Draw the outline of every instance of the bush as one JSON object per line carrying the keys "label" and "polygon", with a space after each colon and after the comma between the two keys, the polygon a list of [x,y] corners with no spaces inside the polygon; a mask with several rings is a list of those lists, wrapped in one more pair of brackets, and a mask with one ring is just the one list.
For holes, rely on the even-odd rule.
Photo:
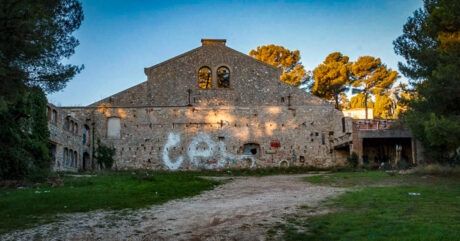
{"label": "bush", "polygon": [[348,157],[347,158],[347,162],[350,167],[355,168],[358,166],[359,162],[359,158],[357,153],[355,152],[354,152]]}
{"label": "bush", "polygon": [[111,147],[108,146],[104,144],[103,144],[98,138],[95,158],[96,158],[101,169],[105,169],[103,168],[110,169],[112,166],[114,161],[113,157],[115,153],[115,148]]}

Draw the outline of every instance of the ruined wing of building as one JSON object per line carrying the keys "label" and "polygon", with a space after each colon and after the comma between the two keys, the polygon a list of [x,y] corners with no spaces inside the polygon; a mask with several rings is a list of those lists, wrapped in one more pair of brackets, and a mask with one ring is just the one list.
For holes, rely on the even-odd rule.
{"label": "ruined wing of building", "polygon": [[321,99],[280,81],[281,70],[243,54],[226,46],[226,39],[203,39],[200,47],[153,66],[143,69],[148,79],[144,82],[85,107],[57,107],[49,105],[49,126],[52,134],[50,139],[54,170],[81,170],[92,169],[97,166],[94,157],[97,140],[116,149],[113,168],[120,170],[129,169],[167,169],[172,170],[242,168],[254,168],[276,166],[306,166],[325,167],[343,165],[350,151],[352,127],[350,118],[344,118],[343,114]]}

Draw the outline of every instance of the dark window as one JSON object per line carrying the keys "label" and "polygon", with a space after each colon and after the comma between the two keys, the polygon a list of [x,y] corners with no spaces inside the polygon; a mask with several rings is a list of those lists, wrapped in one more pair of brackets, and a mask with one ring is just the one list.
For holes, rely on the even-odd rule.
{"label": "dark window", "polygon": [[245,155],[259,155],[260,145],[256,143],[246,143],[248,144],[244,144],[244,148],[243,153]]}
{"label": "dark window", "polygon": [[51,121],[55,123],[57,122],[57,111],[56,110],[52,110],[51,115]]}
{"label": "dark window", "polygon": [[217,78],[218,88],[229,88],[230,86],[230,72],[228,68],[222,66],[217,69]]}
{"label": "dark window", "polygon": [[212,73],[210,68],[206,67],[201,67],[198,74],[199,88],[202,89],[208,89],[212,88]]}

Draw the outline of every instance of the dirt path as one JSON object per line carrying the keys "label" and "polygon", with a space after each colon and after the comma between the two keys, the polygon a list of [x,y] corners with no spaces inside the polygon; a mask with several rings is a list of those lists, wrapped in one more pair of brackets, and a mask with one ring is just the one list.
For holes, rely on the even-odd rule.
{"label": "dirt path", "polygon": [[235,178],[227,183],[219,186],[215,189],[194,197],[171,201],[164,204],[134,211],[129,210],[113,211],[96,211],[84,213],[61,215],[61,221],[20,232],[15,232],[0,236],[0,240],[265,240],[267,230],[278,222],[283,222],[283,215],[295,212],[300,205],[314,206],[320,201],[328,197],[342,193],[344,189],[316,186],[307,183],[302,180],[303,176],[296,175],[292,176],[242,177]]}

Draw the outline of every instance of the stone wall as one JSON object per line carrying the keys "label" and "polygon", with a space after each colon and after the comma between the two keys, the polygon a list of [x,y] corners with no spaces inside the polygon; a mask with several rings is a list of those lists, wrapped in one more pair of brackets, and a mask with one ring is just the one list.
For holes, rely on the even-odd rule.
{"label": "stone wall", "polygon": [[[159,64],[145,69],[147,81],[97,102],[87,107],[69,108],[67,110],[81,120],[89,119],[94,125],[94,138],[116,149],[114,169],[135,169],[139,168],[156,169],[213,169],[226,168],[307,165],[320,167],[342,165],[348,153],[334,149],[334,143],[351,131],[344,129],[343,114],[324,101],[295,87],[282,83],[279,79],[281,71],[271,66],[225,46],[225,40],[202,40],[202,46]],[[198,73],[201,67],[208,67],[212,73],[212,88],[202,90],[198,84]],[[230,71],[230,84],[228,88],[217,88],[217,69],[223,66]]]}
{"label": "stone wall", "polygon": [[49,144],[50,148],[51,164],[52,170],[67,171],[75,171],[83,169],[93,169],[95,166],[92,161],[92,150],[91,129],[90,124],[76,117],[74,113],[69,112],[62,108],[57,107],[51,104],[47,104],[48,120],[48,128],[50,132]]}
{"label": "stone wall", "polygon": [[[89,115],[93,115],[95,119],[96,138],[100,138],[105,143],[116,148],[115,168],[122,169],[135,169],[139,168],[154,169],[211,169],[222,168],[308,165],[321,167],[342,165],[345,158],[344,154],[333,149],[333,141],[335,137],[344,135],[340,121],[329,121],[340,119],[342,115],[332,107],[328,108],[313,106],[265,106],[256,108],[242,107],[181,107],[159,108],[111,108],[87,109],[83,110]],[[120,119],[120,133],[118,137],[108,137],[108,120],[114,118]],[[251,153],[251,149],[256,149],[255,153]]]}

